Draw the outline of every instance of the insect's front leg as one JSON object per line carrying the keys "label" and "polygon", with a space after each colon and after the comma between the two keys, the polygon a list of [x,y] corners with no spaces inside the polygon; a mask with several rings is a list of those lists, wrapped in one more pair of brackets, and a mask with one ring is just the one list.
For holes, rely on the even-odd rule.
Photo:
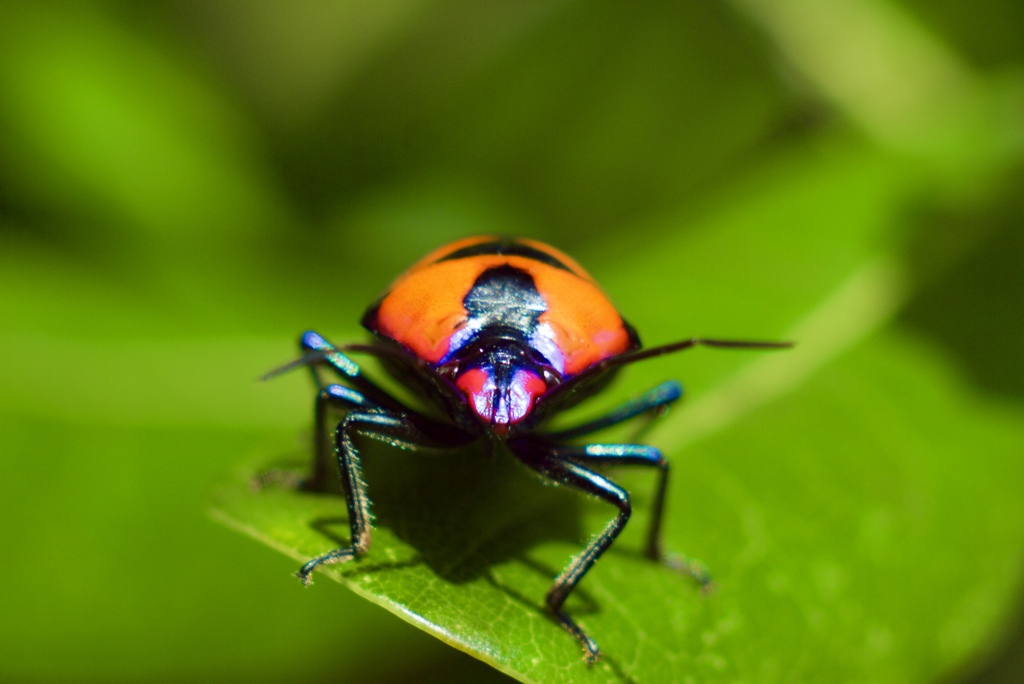
{"label": "insect's front leg", "polygon": [[[377,407],[353,410],[345,414],[335,429],[335,456],[347,507],[351,534],[351,545],[335,549],[310,560],[296,574],[308,587],[313,571],[323,565],[345,562],[368,552],[371,540],[371,520],[370,501],[362,474],[361,454],[355,443],[356,435],[373,438],[402,449],[413,449],[417,447],[435,448],[453,446],[465,441],[465,436],[450,427],[432,423],[422,427],[416,423],[423,418],[414,415],[395,412]],[[348,388],[335,385],[324,389],[319,395],[324,398],[317,403],[321,409],[332,403],[351,405],[352,398],[349,393],[359,395]]]}
{"label": "insect's front leg", "polygon": [[583,647],[585,660],[589,663],[597,662],[601,654],[596,642],[562,609],[566,599],[597,560],[611,545],[627,523],[631,514],[631,506],[628,493],[622,488],[596,473],[580,465],[548,453],[536,455],[517,454],[524,463],[554,481],[579,489],[613,505],[619,509],[616,517],[609,522],[601,533],[578,555],[574,557],[554,582],[546,597],[547,607],[557,620]]}
{"label": "insect's front leg", "polygon": [[674,553],[668,554],[663,551],[661,531],[671,465],[656,447],[633,444],[592,444],[581,446],[561,446],[566,442],[647,414],[652,415],[668,407],[682,397],[682,387],[676,381],[667,381],[653,388],[642,395],[621,405],[604,415],[574,427],[546,434],[545,438],[557,445],[549,448],[551,453],[558,458],[571,460],[584,465],[605,466],[639,466],[656,468],[658,472],[646,542],[644,549],[645,555],[694,578],[704,587],[711,584],[711,576],[701,563]]}
{"label": "insect's front leg", "polygon": [[333,384],[320,389],[317,394],[314,406],[314,454],[312,467],[309,476],[298,484],[300,488],[310,491],[327,491],[329,483],[330,455],[331,449],[328,435],[327,422],[331,407],[342,410],[379,413],[383,410],[360,393],[341,385]]}
{"label": "insect's front leg", "polygon": [[367,552],[371,541],[370,503],[362,475],[360,455],[353,442],[354,435],[360,432],[374,437],[381,431],[401,429],[403,422],[402,418],[381,413],[353,412],[346,415],[338,425],[335,434],[337,462],[347,506],[351,535],[351,545],[335,549],[310,560],[302,566],[297,575],[307,587],[311,582],[311,574],[318,566],[348,561]]}
{"label": "insect's front leg", "polygon": [[659,449],[650,446],[630,444],[590,444],[582,446],[566,446],[553,448],[551,452],[555,457],[586,465],[607,466],[639,466],[658,469],[657,482],[651,508],[651,515],[644,552],[647,557],[660,562],[675,570],[691,576],[703,587],[708,587],[712,580],[710,574],[701,563],[678,554],[665,552],[662,543],[662,529],[670,470],[670,465]]}

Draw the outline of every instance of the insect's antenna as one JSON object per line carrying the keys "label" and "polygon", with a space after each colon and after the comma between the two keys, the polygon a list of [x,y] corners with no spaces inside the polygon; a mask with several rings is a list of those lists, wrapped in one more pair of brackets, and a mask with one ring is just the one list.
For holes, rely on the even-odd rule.
{"label": "insect's antenna", "polygon": [[260,376],[259,381],[266,381],[300,367],[312,366],[325,361],[333,355],[347,353],[361,353],[385,359],[389,358],[412,363],[416,360],[408,354],[398,350],[386,349],[364,344],[351,344],[339,346],[333,346],[308,351],[299,358],[271,370]]}
{"label": "insect's antenna", "polygon": [[319,350],[311,351],[303,355],[299,358],[273,369],[263,374],[259,379],[261,381],[266,381],[300,367],[311,366],[316,364],[324,360],[331,354],[338,350],[330,349]]}
{"label": "insect's antenna", "polygon": [[[688,349],[699,346],[727,349],[762,349],[767,350],[791,348],[795,343],[787,341],[781,342],[763,341],[727,340],[703,338],[691,338],[669,344],[625,353],[605,359],[593,365],[577,375],[549,390],[543,397],[543,402],[549,406],[557,406],[560,400],[556,398],[575,391],[580,387],[609,370],[650,358]],[[538,417],[544,415],[543,410],[534,411]]]}
{"label": "insect's antenna", "polygon": [[602,361],[599,365],[604,369],[618,367],[639,361],[700,346],[725,349],[762,349],[766,350],[791,348],[796,343],[789,341],[776,342],[769,341],[729,340],[702,338],[691,338],[669,344],[625,353]]}

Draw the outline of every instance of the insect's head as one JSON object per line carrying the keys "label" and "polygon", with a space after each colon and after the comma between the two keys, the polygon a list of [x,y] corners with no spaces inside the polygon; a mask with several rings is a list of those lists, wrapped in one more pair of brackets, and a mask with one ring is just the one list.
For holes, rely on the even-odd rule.
{"label": "insect's head", "polygon": [[528,416],[540,397],[561,381],[560,374],[535,350],[514,335],[490,335],[464,347],[457,357],[440,369],[465,396],[467,405],[480,422],[488,426],[492,433],[500,437],[507,435],[510,428]]}

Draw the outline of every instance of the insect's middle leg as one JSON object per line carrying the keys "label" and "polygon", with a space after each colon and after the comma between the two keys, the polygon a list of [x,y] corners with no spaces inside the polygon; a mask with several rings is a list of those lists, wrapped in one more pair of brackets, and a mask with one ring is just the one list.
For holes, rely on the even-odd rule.
{"label": "insect's middle leg", "polygon": [[254,477],[252,484],[254,488],[259,489],[269,485],[283,485],[291,488],[309,491],[324,492],[330,490],[330,458],[331,448],[329,444],[327,424],[331,408],[343,411],[356,411],[383,412],[384,410],[359,392],[338,384],[319,386],[314,402],[313,438],[314,442],[313,459],[310,471],[304,476],[290,470],[272,469],[261,472]]}
{"label": "insect's middle leg", "polygon": [[[394,412],[371,405],[367,408],[354,408],[343,416],[335,431],[334,451],[347,507],[351,534],[351,544],[328,552],[310,560],[296,573],[306,586],[310,584],[313,571],[322,565],[347,561],[367,553],[371,540],[371,524],[370,501],[362,474],[361,455],[355,443],[356,434],[383,441],[394,447],[403,448],[455,446],[463,441],[462,435],[454,432],[428,434],[418,426],[410,415]],[[362,396],[340,385],[332,385],[321,391],[318,406],[322,412],[331,402],[352,408],[353,395]],[[326,444],[318,442],[318,449],[326,450]]]}
{"label": "insect's middle leg", "polygon": [[[299,342],[300,351],[305,355],[312,354],[322,356],[317,362],[309,363],[308,367],[313,381],[318,391],[324,388],[325,384],[320,375],[319,368],[321,364],[325,364],[341,379],[355,387],[363,397],[378,406],[402,412],[406,407],[363,373],[359,365],[332,343],[315,331],[306,331],[301,336]],[[303,359],[299,359],[296,363],[302,364]]]}
{"label": "insect's middle leg", "polygon": [[677,381],[666,381],[649,390],[639,397],[624,403],[606,414],[574,427],[545,434],[550,439],[558,443],[578,438],[600,430],[620,424],[646,414],[653,416],[681,398],[683,389]]}

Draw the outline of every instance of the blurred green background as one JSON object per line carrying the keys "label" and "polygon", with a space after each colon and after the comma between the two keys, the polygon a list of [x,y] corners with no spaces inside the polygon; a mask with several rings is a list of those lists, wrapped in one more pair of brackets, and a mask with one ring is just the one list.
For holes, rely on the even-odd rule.
{"label": "blurred green background", "polygon": [[[1024,5],[1018,0],[839,0],[827,3],[755,0],[629,3],[562,1],[202,2],[0,2],[0,512],[4,529],[0,577],[0,680],[7,681],[391,681],[505,678],[337,586],[302,592],[291,561],[208,520],[209,493],[240,459],[273,445],[300,443],[308,423],[309,391],[301,381],[256,384],[259,373],[291,357],[297,333],[312,326],[338,340],[355,339],[361,310],[404,266],[449,238],[481,232],[523,233],[567,249],[595,275],[650,343],[701,333],[685,316],[692,292],[650,289],[629,277],[650,251],[693,228],[713,206],[756,212],[786,168],[809,173],[847,163],[861,187],[884,183],[893,166],[916,176],[879,221],[877,247],[897,254],[912,275],[909,300],[894,323],[934,341],[988,404],[1019,418],[1024,407],[1024,173]],[[988,658],[956,674],[977,682],[1020,681],[1020,617],[991,635]],[[788,323],[752,310],[715,335],[780,336]],[[766,221],[763,238],[777,245],[806,239],[802,232]],[[821,212],[843,219],[859,210],[854,187]],[[725,254],[707,269],[742,281],[744,267]],[[845,266],[841,254],[821,271]]]}

